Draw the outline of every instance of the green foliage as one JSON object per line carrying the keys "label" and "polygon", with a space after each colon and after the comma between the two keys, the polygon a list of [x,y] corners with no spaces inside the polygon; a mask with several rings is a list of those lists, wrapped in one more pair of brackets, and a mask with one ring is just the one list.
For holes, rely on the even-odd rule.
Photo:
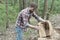
{"label": "green foliage", "polygon": [[17,17],[18,11],[18,7],[16,6],[17,7],[11,6],[9,6],[8,9],[9,9],[8,12],[8,17],[10,22],[15,22],[15,20]]}
{"label": "green foliage", "polygon": [[[17,0],[16,3],[14,0],[8,0],[8,14],[9,22],[14,23],[15,23],[17,16],[19,12],[19,3],[18,5],[19,1]],[[7,17],[6,12],[6,6],[5,2],[7,1],[3,0],[2,1],[2,3],[0,3],[0,29],[4,29],[6,25],[6,15]],[[52,14],[55,14],[60,13],[60,0],[55,0],[53,9]],[[40,17],[43,12],[44,4],[44,0],[38,0],[38,6],[39,13]],[[48,0],[48,9],[50,10],[51,5],[52,1],[53,0]],[[30,1],[28,0],[26,2],[27,7],[29,5]],[[34,0],[34,2],[36,2],[37,4],[37,0],[36,1]],[[15,3],[14,5],[14,1]],[[20,9],[21,9],[21,8],[20,7]]]}
{"label": "green foliage", "polygon": [[0,4],[0,30],[1,28],[0,32],[2,29],[2,31],[6,29],[5,25],[6,23],[6,21],[5,17],[6,19],[5,9],[5,5],[4,4]]}
{"label": "green foliage", "polygon": [[[54,0],[54,4],[52,14],[60,13],[60,10],[59,12],[60,8],[60,0]],[[44,4],[44,0],[38,0],[39,3],[38,4],[39,7],[38,8],[40,16],[43,12]],[[48,10],[50,10],[51,6],[52,0],[48,0]]]}
{"label": "green foliage", "polygon": [[44,4],[44,0],[38,0],[38,7],[40,17],[42,12],[43,14],[43,10],[44,6],[43,8]]}
{"label": "green foliage", "polygon": [[[6,12],[6,8],[5,4],[0,4],[0,31],[2,31],[6,30],[6,15],[7,17]],[[19,7],[17,6],[12,6],[8,5],[8,14],[9,22],[11,23],[15,23],[18,13],[19,8],[18,10]]]}
{"label": "green foliage", "polygon": [[54,6],[54,13],[57,14],[55,13],[60,13],[60,0],[56,0],[58,1],[55,1]]}

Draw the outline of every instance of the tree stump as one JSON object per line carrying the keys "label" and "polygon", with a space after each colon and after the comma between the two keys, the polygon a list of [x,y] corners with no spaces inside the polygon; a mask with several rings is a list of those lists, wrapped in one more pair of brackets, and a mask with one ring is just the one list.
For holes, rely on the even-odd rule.
{"label": "tree stump", "polygon": [[51,39],[43,38],[38,38],[38,40],[53,40],[55,39]]}
{"label": "tree stump", "polygon": [[[59,35],[53,28],[51,22],[47,21],[45,25],[45,23],[40,23],[42,22],[38,23],[39,28],[40,27],[41,27],[39,31],[39,36],[41,36],[37,39],[40,40],[57,40],[59,36]],[[47,38],[48,37],[50,38]]]}

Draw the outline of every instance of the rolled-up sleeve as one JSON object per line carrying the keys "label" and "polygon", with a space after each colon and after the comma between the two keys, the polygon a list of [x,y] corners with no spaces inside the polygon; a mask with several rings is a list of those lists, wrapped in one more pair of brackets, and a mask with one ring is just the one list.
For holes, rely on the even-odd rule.
{"label": "rolled-up sleeve", "polygon": [[35,17],[35,20],[36,18],[39,23],[41,20],[41,22],[45,22],[45,20],[40,17],[39,17],[34,11],[32,16]]}
{"label": "rolled-up sleeve", "polygon": [[29,25],[28,20],[27,14],[24,13],[22,16],[23,18],[24,27],[29,27],[30,23]]}

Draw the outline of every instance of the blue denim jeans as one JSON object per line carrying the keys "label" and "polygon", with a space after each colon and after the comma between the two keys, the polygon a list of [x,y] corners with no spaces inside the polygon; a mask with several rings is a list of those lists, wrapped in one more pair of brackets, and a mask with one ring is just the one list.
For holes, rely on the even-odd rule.
{"label": "blue denim jeans", "polygon": [[16,34],[17,32],[16,39],[17,40],[23,40],[23,32],[22,28],[21,28],[17,26],[16,29]]}

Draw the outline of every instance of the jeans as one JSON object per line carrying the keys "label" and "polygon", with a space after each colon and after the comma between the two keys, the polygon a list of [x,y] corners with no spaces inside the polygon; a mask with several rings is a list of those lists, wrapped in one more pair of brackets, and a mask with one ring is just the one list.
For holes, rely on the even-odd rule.
{"label": "jeans", "polygon": [[16,39],[17,40],[23,40],[23,32],[22,28],[21,28],[17,26],[16,29],[16,34],[17,32]]}

